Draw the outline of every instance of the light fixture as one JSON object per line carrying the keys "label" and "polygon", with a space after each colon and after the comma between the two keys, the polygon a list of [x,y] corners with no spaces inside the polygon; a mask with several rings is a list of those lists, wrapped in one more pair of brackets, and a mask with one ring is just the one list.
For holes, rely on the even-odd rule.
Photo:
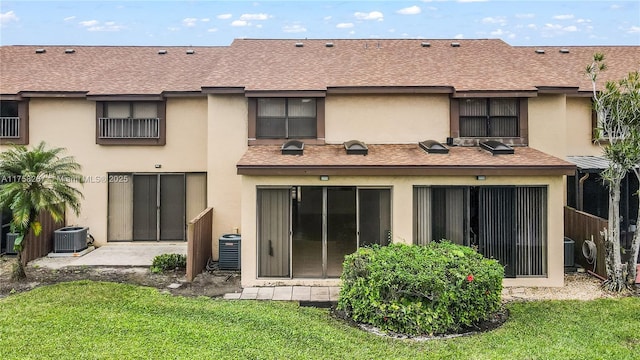
{"label": "light fixture", "polygon": [[161,168],[163,166],[160,164],[156,164],[153,166],[157,169]]}
{"label": "light fixture", "polygon": [[486,176],[484,175],[477,175],[476,178],[478,180],[482,180],[480,181],[486,180]]}
{"label": "light fixture", "polygon": [[327,175],[321,175],[320,178],[321,181],[327,181],[329,180],[329,176]]}

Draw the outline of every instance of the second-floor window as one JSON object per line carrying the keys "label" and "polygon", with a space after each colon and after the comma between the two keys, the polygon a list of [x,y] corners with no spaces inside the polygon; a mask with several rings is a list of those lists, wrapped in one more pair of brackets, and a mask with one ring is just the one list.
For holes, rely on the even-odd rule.
{"label": "second-floor window", "polygon": [[0,103],[0,144],[28,144],[28,116],[27,101],[2,100]]}
{"label": "second-floor window", "polygon": [[316,138],[317,134],[317,112],[316,99],[312,98],[259,98],[257,102],[256,131],[256,138],[261,139],[285,139],[294,138],[298,139],[311,138]]}
{"label": "second-floor window", "polygon": [[471,98],[459,100],[460,137],[519,137],[519,103],[518,99],[510,98]]}
{"label": "second-floor window", "polygon": [[96,138],[98,144],[109,145],[164,145],[166,137],[165,130],[165,102],[159,101],[108,101],[97,103],[97,121]]}

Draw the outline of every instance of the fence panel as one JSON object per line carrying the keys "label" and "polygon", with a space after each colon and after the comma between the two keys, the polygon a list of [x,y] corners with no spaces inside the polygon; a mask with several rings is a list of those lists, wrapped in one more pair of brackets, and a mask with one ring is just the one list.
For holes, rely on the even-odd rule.
{"label": "fence panel", "polygon": [[32,230],[30,230],[25,240],[25,244],[22,256],[22,261],[25,266],[30,261],[31,261],[44,256],[53,251],[53,247],[54,231],[64,226],[64,221],[59,222],[55,222],[51,216],[47,213],[41,212],[38,219],[42,226],[42,233],[37,237],[35,237]]}
{"label": "fence panel", "polygon": [[567,206],[566,205],[564,213],[564,230],[565,236],[570,238],[575,241],[575,246],[576,262],[586,269],[593,271],[593,264],[589,264],[582,251],[582,247],[584,242],[593,238],[597,250],[596,265],[595,273],[606,278],[607,277],[605,263],[604,238],[600,232],[609,227],[607,220],[575,209]]}
{"label": "fence panel", "polygon": [[187,235],[188,246],[187,251],[187,260],[186,279],[190,282],[205,269],[208,260],[212,254],[212,236],[213,208],[207,208],[188,224]]}

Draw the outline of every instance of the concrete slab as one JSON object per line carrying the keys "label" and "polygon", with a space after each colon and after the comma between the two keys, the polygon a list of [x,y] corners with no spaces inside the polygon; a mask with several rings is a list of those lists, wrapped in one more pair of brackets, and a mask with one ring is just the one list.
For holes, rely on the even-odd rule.
{"label": "concrete slab", "polygon": [[257,295],[257,300],[270,300],[273,298],[274,292],[274,288],[270,287],[261,287],[258,292]]}
{"label": "concrete slab", "polygon": [[330,295],[329,288],[327,287],[311,287],[310,301],[314,301],[318,302],[323,301],[330,301]]}
{"label": "concrete slab", "polygon": [[298,301],[309,301],[311,297],[311,287],[307,286],[294,286],[292,289],[292,295],[291,300]]}
{"label": "concrete slab", "polygon": [[340,290],[340,287],[329,287],[330,301],[338,301],[339,294]]}
{"label": "concrete slab", "polygon": [[259,292],[260,288],[258,287],[246,287],[248,288],[244,288],[242,292],[246,294],[257,294]]}
{"label": "concrete slab", "polygon": [[187,248],[187,242],[150,242],[138,243],[128,242],[126,243],[110,243],[102,246],[80,257],[45,257],[34,260],[30,264],[38,266],[56,269],[68,266],[142,266],[147,267],[151,265],[155,256],[168,253],[175,253],[186,254]]}
{"label": "concrete slab", "polygon": [[223,299],[228,300],[239,300],[241,297],[241,293],[226,293],[225,295],[224,293]]}
{"label": "concrete slab", "polygon": [[274,293],[272,299],[273,300],[289,301],[292,300],[292,291],[293,291],[291,286],[279,286],[274,288]]}
{"label": "concrete slab", "polygon": [[252,292],[246,293],[248,292],[243,291],[240,297],[241,300],[253,300],[257,299],[258,292],[253,293]]}

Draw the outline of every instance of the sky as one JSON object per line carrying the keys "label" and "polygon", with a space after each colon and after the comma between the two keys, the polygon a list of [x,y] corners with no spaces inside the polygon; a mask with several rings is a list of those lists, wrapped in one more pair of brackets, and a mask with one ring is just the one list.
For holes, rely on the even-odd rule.
{"label": "sky", "polygon": [[640,0],[594,1],[585,0],[567,1],[418,0],[414,1],[195,1],[28,1],[0,0],[0,45],[93,45],[206,46],[229,45],[235,38],[358,39],[378,38],[383,39],[456,39],[499,38],[512,45],[640,45]]}

